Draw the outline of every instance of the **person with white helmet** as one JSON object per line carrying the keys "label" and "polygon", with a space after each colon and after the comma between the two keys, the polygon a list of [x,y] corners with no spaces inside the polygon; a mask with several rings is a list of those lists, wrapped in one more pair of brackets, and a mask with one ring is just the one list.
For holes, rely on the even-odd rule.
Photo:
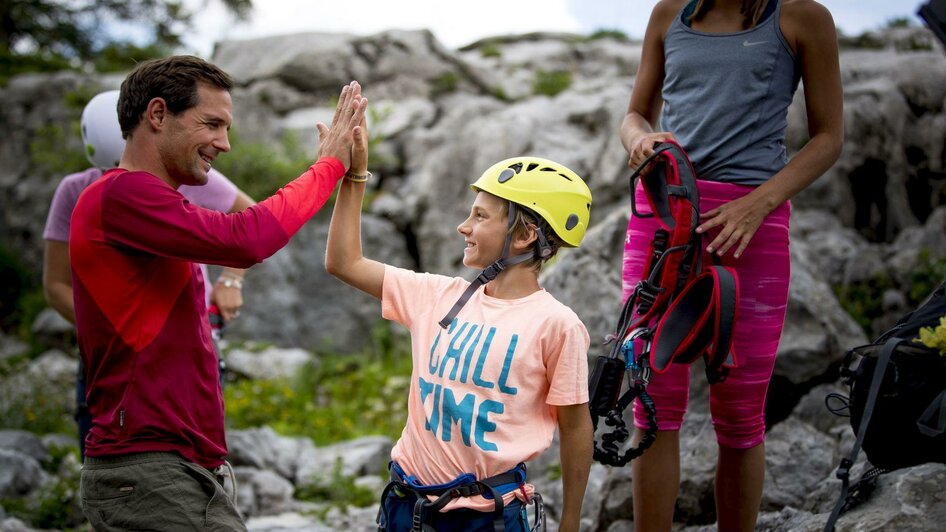
{"label": "person with white helmet", "polygon": [[[367,179],[367,133],[364,122],[355,134],[351,171],[339,189],[328,237],[325,265],[329,273],[381,301],[383,317],[406,326],[411,333],[413,366],[406,425],[391,454],[391,481],[382,493],[378,520],[379,530],[510,531],[544,530],[544,512],[539,495],[527,481],[524,463],[549,448],[556,426],[559,430],[563,488],[559,518],[561,531],[577,531],[592,455],[592,429],[588,406],[588,332],[575,313],[538,285],[539,268],[562,247],[579,247],[588,225],[592,200],[590,190],[579,176],[561,164],[537,157],[516,157],[493,164],[470,186],[476,194],[470,213],[457,229],[464,243],[463,265],[482,271],[472,283],[461,278],[414,272],[364,258],[360,237],[361,207]],[[535,507],[534,525],[529,524],[530,505]]]}
{"label": "person with white helmet", "polygon": [[[72,280],[69,263],[68,246],[71,216],[77,200],[83,190],[102,176],[105,170],[118,166],[125,144],[119,123],[117,109],[119,90],[110,90],[95,95],[84,108],[81,117],[81,133],[86,155],[93,166],[81,172],[68,175],[58,185],[52,201],[43,235],[45,242],[43,277],[44,293],[49,304],[70,323],[75,323]],[[190,202],[208,209],[224,212],[239,212],[256,202],[216,170],[210,170],[207,185],[200,187],[182,186],[179,190]],[[238,316],[243,303],[242,290],[245,270],[234,268],[224,268],[215,282],[211,282],[206,266],[201,265],[207,304],[216,306],[223,320],[227,322]],[[91,423],[85,398],[85,389],[80,366],[77,384],[77,409],[76,418],[79,425],[80,456],[84,456],[84,442]]]}

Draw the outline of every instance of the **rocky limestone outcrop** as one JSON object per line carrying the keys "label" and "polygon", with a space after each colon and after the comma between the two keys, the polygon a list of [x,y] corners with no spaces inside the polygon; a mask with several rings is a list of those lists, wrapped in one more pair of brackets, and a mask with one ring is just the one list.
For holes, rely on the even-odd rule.
{"label": "rocky limestone outcrop", "polygon": [[[567,249],[544,271],[540,282],[583,319],[592,337],[591,357],[604,352],[599,342],[615,327],[622,290],[619,266],[628,216],[626,157],[617,136],[639,59],[641,43],[610,39],[592,40],[553,34],[489,38],[458,50],[447,50],[427,32],[392,31],[370,36],[313,34],[219,43],[212,60],[234,75],[234,128],[251,141],[270,142],[290,131],[315,150],[315,122],[331,120],[332,99],[343,82],[359,78],[372,101],[372,151],[379,156],[364,216],[365,254],[396,266],[468,276],[461,263],[462,240],[455,232],[473,197],[467,185],[496,160],[522,154],[546,156],[567,164],[586,179],[595,196],[591,228],[581,249]],[[838,390],[837,369],[845,350],[869,339],[834,297],[836,287],[884,277],[890,280],[876,330],[907,310],[911,276],[925,261],[946,257],[946,58],[924,31],[914,28],[870,36],[866,41],[842,40],[846,140],[840,160],[820,179],[792,201],[793,271],[789,307],[769,400],[768,473],[759,530],[819,530],[839,489],[832,470],[853,441],[847,421],[828,415],[822,404],[826,394]],[[243,315],[225,330],[226,339],[274,342],[281,362],[265,364],[251,350],[233,355],[232,370],[250,379],[292,374],[303,364],[318,364],[319,352],[356,352],[367,344],[381,312],[377,302],[328,276],[322,267],[329,209],[325,208],[296,235],[288,247],[248,272]],[[0,141],[0,239],[39,279],[45,211],[61,174],[35,140],[60,142],[64,153],[80,145],[74,126],[84,97],[118,85],[122,77],[58,73],[17,77],[0,90],[0,120],[9,127]],[[373,437],[321,448],[304,438],[286,438],[265,427],[228,433],[243,511],[251,530],[371,530],[375,508],[339,510],[295,499],[296,488],[325,481],[333,470],[377,490],[392,441]],[[838,530],[938,530],[944,516],[941,490],[946,466],[928,465],[881,476],[875,496],[840,520]],[[717,449],[705,399],[708,388],[700,371],[693,371],[691,409],[683,429],[682,486],[675,514],[679,530],[714,530],[713,473]],[[0,494],[36,498],[55,478],[77,473],[77,463],[51,471],[45,454],[65,438],[48,435],[37,443],[27,435],[0,433]],[[0,376],[0,409],[13,412],[34,394],[60,401],[51,407],[69,415],[76,358],[68,352],[52,349],[17,372]],[[632,526],[630,470],[595,466],[582,516],[583,530],[626,531]],[[546,497],[553,523],[561,500],[556,446],[530,466],[530,474]],[[789,111],[788,148],[796,153],[808,138],[804,104],[800,91]],[[36,335],[61,340],[69,330],[47,312],[33,323]],[[30,346],[0,335],[0,362],[28,357]],[[553,72],[568,73],[559,91],[537,92],[535,81]],[[28,525],[0,512],[0,530],[30,529]]]}

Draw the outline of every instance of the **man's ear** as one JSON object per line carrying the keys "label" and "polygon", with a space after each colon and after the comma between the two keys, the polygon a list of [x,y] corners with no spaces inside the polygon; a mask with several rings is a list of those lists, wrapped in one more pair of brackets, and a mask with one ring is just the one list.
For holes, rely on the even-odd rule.
{"label": "man's ear", "polygon": [[157,131],[162,129],[168,116],[170,115],[165,99],[157,97],[148,102],[145,112],[145,118],[152,130]]}

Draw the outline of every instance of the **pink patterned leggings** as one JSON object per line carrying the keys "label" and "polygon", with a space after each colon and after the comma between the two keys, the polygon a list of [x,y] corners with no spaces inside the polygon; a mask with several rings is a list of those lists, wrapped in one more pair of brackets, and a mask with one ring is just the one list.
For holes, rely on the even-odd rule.
{"label": "pink patterned leggings", "polygon": [[[790,276],[789,233],[790,203],[785,202],[768,215],[739,259],[732,259],[732,247],[723,258],[723,265],[734,267],[738,275],[740,286],[739,311],[735,327],[733,349],[738,365],[732,369],[724,382],[710,386],[710,407],[718,443],[722,446],[741,449],[754,447],[764,441],[764,411],[766,392],[773,370],[786,310]],[[687,407],[690,365],[672,364],[667,373],[653,376],[647,390],[656,405],[659,430],[679,430]],[[659,224],[652,218],[643,219],[632,216],[629,222],[625,245],[623,268],[623,298],[627,298],[642,275],[651,240]],[[718,182],[699,180],[701,214],[750,192],[752,187]],[[647,428],[646,416],[639,404],[634,402],[635,427]],[[640,212],[650,212],[643,190],[638,186],[636,193],[636,203]],[[713,230],[703,241],[704,248],[719,231]],[[711,260],[704,250],[703,263],[709,265]]]}

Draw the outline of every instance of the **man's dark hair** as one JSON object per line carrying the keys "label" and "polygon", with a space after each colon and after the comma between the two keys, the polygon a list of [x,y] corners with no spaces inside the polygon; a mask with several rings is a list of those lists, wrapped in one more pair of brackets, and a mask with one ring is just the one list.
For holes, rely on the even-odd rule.
{"label": "man's dark hair", "polygon": [[140,64],[121,84],[118,106],[119,121],[123,138],[127,139],[138,124],[150,101],[154,98],[159,97],[164,99],[170,112],[177,115],[198,104],[198,83],[204,83],[230,92],[234,84],[232,77],[218,67],[194,56],[180,55],[146,61]]}

